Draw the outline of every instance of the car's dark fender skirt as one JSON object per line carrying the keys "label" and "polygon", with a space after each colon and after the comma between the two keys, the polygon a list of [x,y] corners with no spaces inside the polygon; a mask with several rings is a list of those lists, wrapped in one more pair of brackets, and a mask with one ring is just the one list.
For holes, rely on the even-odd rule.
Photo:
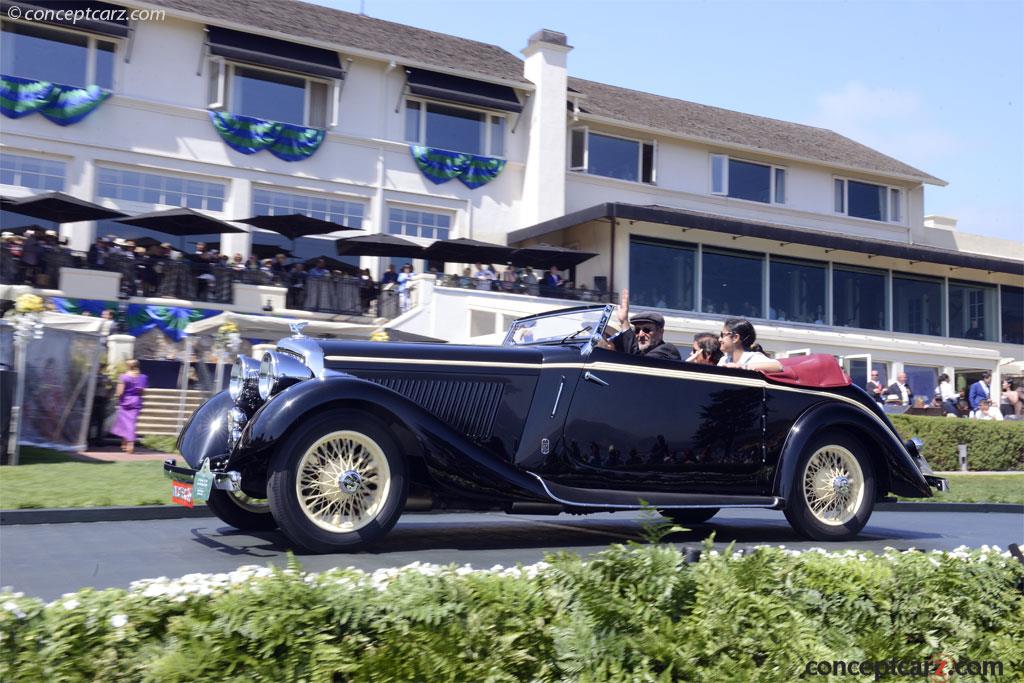
{"label": "car's dark fender skirt", "polygon": [[[888,468],[886,473],[876,473],[876,478],[881,474],[888,483],[888,490],[899,496],[915,498],[932,496],[929,484],[912,455],[890,428],[881,419],[858,408],[835,402],[823,402],[809,408],[796,420],[787,437],[780,456],[781,461],[776,469],[773,491],[782,498],[790,498],[800,456],[812,438],[821,431],[831,428],[847,428],[874,453],[880,454],[882,463]],[[876,470],[879,463],[876,458]]]}
{"label": "car's dark fender skirt", "polygon": [[341,373],[298,383],[276,394],[255,413],[244,429],[240,440],[225,467],[239,470],[243,461],[253,457],[269,457],[274,447],[280,446],[290,430],[310,413],[334,406],[360,409],[406,426],[420,444],[425,466],[435,484],[463,495],[492,501],[509,500],[534,500],[548,503],[550,499],[538,481],[488,452],[407,398],[381,385]]}

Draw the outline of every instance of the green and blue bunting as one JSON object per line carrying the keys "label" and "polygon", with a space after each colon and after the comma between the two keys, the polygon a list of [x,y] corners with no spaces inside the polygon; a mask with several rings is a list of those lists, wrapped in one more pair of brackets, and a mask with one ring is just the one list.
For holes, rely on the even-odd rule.
{"label": "green and blue bunting", "polygon": [[94,85],[83,88],[67,86],[53,83],[4,75],[0,77],[0,113],[9,118],[19,118],[38,112],[50,121],[63,126],[71,125],[80,121],[86,117],[111,95],[110,91]]}
{"label": "green and blue bunting", "polygon": [[265,149],[284,161],[299,161],[310,157],[321,145],[325,136],[325,130],[271,121],[227,112],[209,111],[209,116],[214,127],[228,146],[242,154],[252,154]]}
{"label": "green and blue bunting", "polygon": [[442,184],[456,177],[471,190],[491,182],[498,176],[506,164],[505,160],[414,145],[409,148],[416,165],[427,178],[436,184]]}
{"label": "green and blue bunting", "polygon": [[156,306],[137,304],[130,304],[127,311],[127,323],[128,333],[134,336],[139,336],[155,328],[160,330],[173,341],[181,341],[185,336],[185,328],[189,323],[204,319],[220,313],[220,311],[179,307]]}

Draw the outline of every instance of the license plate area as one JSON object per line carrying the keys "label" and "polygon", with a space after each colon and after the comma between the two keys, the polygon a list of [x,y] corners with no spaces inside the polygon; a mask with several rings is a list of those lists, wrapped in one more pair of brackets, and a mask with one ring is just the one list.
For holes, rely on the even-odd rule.
{"label": "license plate area", "polygon": [[172,494],[171,499],[173,503],[190,508],[194,508],[193,483],[174,481],[172,483]]}

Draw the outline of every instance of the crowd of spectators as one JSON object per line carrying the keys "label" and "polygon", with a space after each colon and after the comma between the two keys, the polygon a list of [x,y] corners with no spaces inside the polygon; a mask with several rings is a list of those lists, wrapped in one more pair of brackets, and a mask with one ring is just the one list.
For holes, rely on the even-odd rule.
{"label": "crowd of spectators", "polygon": [[521,268],[506,265],[499,273],[493,264],[476,263],[473,267],[465,267],[461,275],[447,274],[443,276],[442,285],[490,291],[496,291],[574,300],[599,302],[609,300],[609,294],[605,292],[589,289],[582,283],[576,286],[564,277],[557,267],[552,266],[546,271],[536,270],[529,266]]}
{"label": "crowd of spectators", "polygon": [[930,397],[915,395],[908,384],[906,373],[899,373],[896,381],[885,388],[878,382],[878,370],[873,370],[865,388],[888,412],[965,418],[983,420],[1024,419],[1024,402],[1013,379],[1005,379],[997,396],[993,396],[991,388],[991,373],[985,372],[978,381],[959,391],[954,388],[949,376],[944,373],[940,375],[938,384]]}

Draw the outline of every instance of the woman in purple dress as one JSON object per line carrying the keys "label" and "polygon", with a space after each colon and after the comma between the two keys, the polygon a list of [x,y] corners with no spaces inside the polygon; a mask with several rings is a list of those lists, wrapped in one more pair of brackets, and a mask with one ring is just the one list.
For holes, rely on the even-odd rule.
{"label": "woman in purple dress", "polygon": [[133,453],[136,436],[135,429],[138,416],[141,411],[143,402],[143,392],[148,384],[148,377],[140,372],[138,360],[131,359],[126,362],[127,372],[120,377],[115,396],[118,401],[118,409],[115,423],[111,430],[114,435],[121,437],[122,441],[121,450],[129,454]]}

